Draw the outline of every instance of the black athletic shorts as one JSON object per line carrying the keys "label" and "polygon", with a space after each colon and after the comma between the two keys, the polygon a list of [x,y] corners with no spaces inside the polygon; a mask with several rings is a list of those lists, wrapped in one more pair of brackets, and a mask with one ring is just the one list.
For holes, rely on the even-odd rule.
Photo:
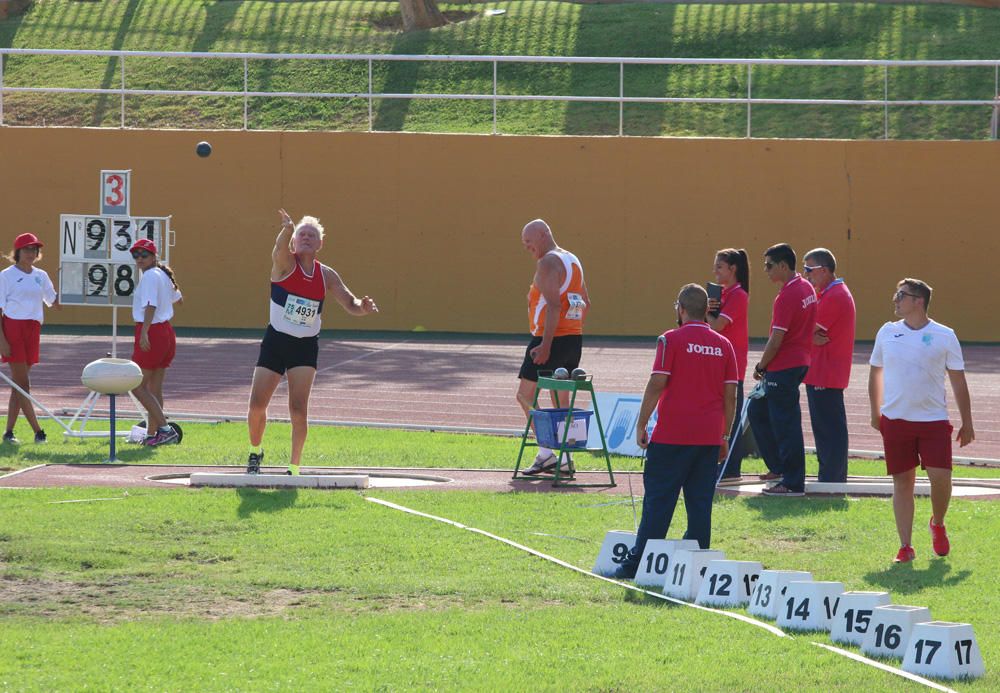
{"label": "black athletic shorts", "polygon": [[519,378],[531,381],[537,382],[539,372],[553,371],[561,367],[571,371],[579,366],[582,352],[583,335],[567,335],[553,338],[549,359],[545,364],[537,365],[533,362],[530,351],[542,343],[542,337],[532,337],[525,352],[525,357],[519,372]]}
{"label": "black athletic shorts", "polygon": [[303,366],[317,368],[318,356],[318,336],[308,337],[295,337],[276,330],[269,324],[261,344],[256,366],[266,368],[279,374],[284,374],[287,369]]}

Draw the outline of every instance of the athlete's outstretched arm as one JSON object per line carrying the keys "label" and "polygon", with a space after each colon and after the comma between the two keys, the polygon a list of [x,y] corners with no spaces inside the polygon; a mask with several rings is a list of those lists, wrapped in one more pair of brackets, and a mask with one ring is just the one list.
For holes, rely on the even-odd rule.
{"label": "athlete's outstretched arm", "polygon": [[379,312],[374,299],[366,295],[358,299],[346,286],[338,273],[330,267],[322,265],[327,292],[331,294],[347,313],[357,316],[362,316]]}
{"label": "athlete's outstretched arm", "polygon": [[272,253],[272,260],[271,281],[280,281],[289,275],[294,268],[295,259],[290,247],[291,238],[294,231],[294,224],[290,216],[284,209],[279,209],[282,225],[278,235],[277,235]]}

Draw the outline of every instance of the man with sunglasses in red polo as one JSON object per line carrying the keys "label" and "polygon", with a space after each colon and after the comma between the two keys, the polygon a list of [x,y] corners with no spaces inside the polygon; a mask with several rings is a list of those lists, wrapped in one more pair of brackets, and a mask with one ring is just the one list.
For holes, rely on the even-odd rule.
{"label": "man with sunglasses in red polo", "polygon": [[912,530],[915,509],[914,492],[917,465],[925,468],[930,483],[932,512],[929,525],[934,553],[943,557],[951,551],[944,522],[952,491],[952,430],[946,405],[945,377],[949,378],[962,423],[956,438],[962,448],[975,440],[969,394],[960,344],[953,330],[929,318],[927,312],[931,297],[932,288],[920,279],[906,278],[899,282],[893,298],[895,314],[901,320],[885,323],[877,334],[870,361],[869,390],[872,426],[882,434],[887,471],[893,478],[893,507],[896,526],[901,545],[894,562],[904,563],[913,561]]}
{"label": "man with sunglasses in red polo", "polygon": [[804,496],[805,470],[805,457],[800,404],[800,386],[809,367],[817,300],[813,288],[796,270],[796,253],[786,242],[769,247],[765,252],[765,271],[770,280],[781,287],[774,301],[769,338],[760,359],[754,370],[754,379],[764,381],[765,397],[752,400],[748,408],[748,416],[758,448],[769,471],[760,478],[765,481],[779,479],[778,483],[762,491],[766,496]]}
{"label": "man with sunglasses in red polo", "polygon": [[855,337],[856,309],[853,297],[843,279],[836,276],[836,260],[832,252],[825,248],[815,248],[804,256],[803,273],[815,289],[818,300],[815,326],[812,337],[811,362],[805,378],[808,405],[819,465],[818,482],[845,483],[848,475],[848,431],[844,395],[850,379]]}

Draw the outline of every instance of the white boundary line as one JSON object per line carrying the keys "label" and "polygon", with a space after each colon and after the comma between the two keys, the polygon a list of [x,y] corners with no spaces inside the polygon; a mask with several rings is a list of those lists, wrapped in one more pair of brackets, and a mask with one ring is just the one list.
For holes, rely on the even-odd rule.
{"label": "white boundary line", "polygon": [[[324,373],[349,363],[364,359],[373,356],[378,355],[406,344],[410,343],[412,339],[402,340],[402,341],[343,360],[317,370],[314,376],[314,384],[315,378]],[[287,387],[287,378],[282,378],[275,390],[283,387]]]}
{"label": "white boundary line", "polygon": [[813,641],[810,641],[813,645],[882,670],[901,676],[939,691],[943,691],[949,693],[957,693],[955,690],[911,673],[890,666],[876,660],[872,660],[852,652],[833,646]]}
{"label": "white boundary line", "polygon": [[[711,608],[669,597],[663,594],[643,589],[627,583],[600,576],[554,557],[500,536],[449,519],[415,510],[387,501],[365,495],[365,500],[410,514],[450,525],[457,528],[473,532],[508,545],[578,573],[621,587],[673,603],[732,618],[761,628],[779,637],[793,637],[776,627],[741,614]],[[842,649],[813,641],[809,641],[814,645],[851,659],[937,690],[949,693],[958,693],[952,689],[922,677]]]}
{"label": "white boundary line", "polygon": [[0,476],[0,480],[8,478],[31,471],[48,466],[48,463],[43,463],[19,470],[14,471],[1,475]]}
{"label": "white boundary line", "polygon": [[338,362],[318,370],[316,374],[318,376],[320,374],[349,363],[364,359],[412,342],[412,339],[403,340],[375,350],[344,360]]}

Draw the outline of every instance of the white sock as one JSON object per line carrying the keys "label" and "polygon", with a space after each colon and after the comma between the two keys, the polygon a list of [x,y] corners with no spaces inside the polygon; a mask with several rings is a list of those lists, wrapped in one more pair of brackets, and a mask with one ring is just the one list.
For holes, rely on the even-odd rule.
{"label": "white sock", "polygon": [[552,450],[548,448],[543,446],[539,446],[538,450],[538,457],[546,457],[552,454]]}

